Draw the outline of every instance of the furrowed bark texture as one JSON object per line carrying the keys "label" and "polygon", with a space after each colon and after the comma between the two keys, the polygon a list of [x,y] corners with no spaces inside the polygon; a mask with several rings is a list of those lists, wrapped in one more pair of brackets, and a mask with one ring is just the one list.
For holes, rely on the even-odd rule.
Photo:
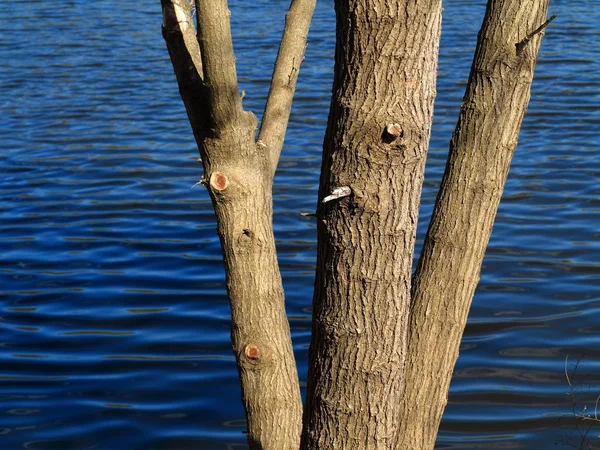
{"label": "furrowed bark texture", "polygon": [[[416,2],[405,0],[336,0],[337,36],[334,86],[328,128],[325,139],[318,211],[318,256],[305,419],[302,449],[394,449],[405,357],[411,269],[420,195],[432,117],[441,19],[441,2],[437,0]],[[351,187],[351,196],[325,203],[320,201],[342,185]]]}
{"label": "furrowed bark texture", "polygon": [[164,22],[163,33],[175,71],[183,100],[198,144],[205,172],[203,182],[208,188],[215,211],[224,260],[232,318],[231,338],[238,366],[244,404],[247,418],[249,448],[264,450],[298,450],[300,442],[302,408],[298,378],[284,303],[283,290],[277,260],[272,224],[272,185],[275,165],[280,152],[306,36],[315,0],[295,0],[291,3],[305,15],[294,14],[295,22],[286,26],[284,37],[291,33],[301,41],[296,45],[288,43],[278,57],[279,75],[288,70],[293,78],[283,94],[277,91],[268,96],[273,104],[284,103],[269,120],[275,132],[268,135],[276,142],[269,147],[255,142],[257,119],[251,112],[244,111],[239,93],[226,0],[195,0],[198,19],[198,37],[197,41],[187,0],[162,0]]}
{"label": "furrowed bark texture", "polygon": [[528,104],[531,84],[541,38],[540,32],[530,35],[545,21],[549,0],[489,0],[458,122],[450,144],[449,158],[413,283],[405,389],[399,418],[400,438],[397,448],[409,450],[433,450],[438,428],[447,399],[448,388],[473,295],[479,279],[481,265],[518,137],[519,130]]}
{"label": "furrowed bark texture", "polygon": [[[222,134],[223,138],[205,139],[205,152],[212,155],[210,165],[206,164],[206,173],[210,173],[209,189],[215,209],[227,276],[227,287],[232,313],[232,344],[237,359],[244,403],[247,416],[249,445],[251,449],[298,449],[301,425],[301,399],[288,322],[285,312],[283,290],[277,262],[272,225],[271,165],[267,154],[254,144],[256,121],[248,116],[246,124],[237,124]],[[226,149],[230,151],[230,157],[221,157]]]}

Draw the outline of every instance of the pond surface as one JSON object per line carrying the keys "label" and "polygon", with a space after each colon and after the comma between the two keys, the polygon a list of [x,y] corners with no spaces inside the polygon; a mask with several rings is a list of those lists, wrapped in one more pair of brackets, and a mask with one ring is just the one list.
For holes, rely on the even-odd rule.
{"label": "pond surface", "polygon": [[[125,450],[245,449],[244,420],[235,365],[229,342],[229,313],[214,220],[206,190],[193,186],[202,175],[194,143],[160,31],[160,5],[121,0],[55,1],[0,2],[0,143],[0,242],[0,449],[73,450],[96,449]],[[550,11],[558,14],[543,42],[530,105],[473,304],[438,441],[439,449],[521,449],[580,448],[586,431],[588,448],[600,448],[600,423],[578,421],[572,412],[592,411],[600,390],[600,203],[600,9],[593,0],[553,0]],[[316,244],[314,222],[298,213],[314,209],[332,74],[334,33],[332,1],[318,4],[275,188],[275,228],[300,374],[305,379]],[[445,6],[436,116],[423,200],[420,242],[426,227],[461,100],[485,6],[483,1],[447,0]],[[245,107],[261,113],[288,1],[263,0],[247,3],[230,1],[241,88],[246,91]],[[576,402],[574,407],[565,375],[566,356]]]}

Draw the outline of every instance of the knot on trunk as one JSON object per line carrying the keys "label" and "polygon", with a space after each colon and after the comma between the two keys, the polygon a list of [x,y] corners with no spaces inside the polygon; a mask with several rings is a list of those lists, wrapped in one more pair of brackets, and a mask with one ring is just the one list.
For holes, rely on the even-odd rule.
{"label": "knot on trunk", "polygon": [[216,171],[211,174],[209,183],[211,188],[215,191],[220,192],[224,191],[229,185],[229,180],[227,176],[223,173],[219,171]]}

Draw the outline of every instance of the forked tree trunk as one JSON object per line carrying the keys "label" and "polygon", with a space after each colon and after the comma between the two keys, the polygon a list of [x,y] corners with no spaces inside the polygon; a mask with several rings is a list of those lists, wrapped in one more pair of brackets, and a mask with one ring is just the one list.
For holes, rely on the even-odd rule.
{"label": "forked tree trunk", "polygon": [[227,0],[196,0],[198,34],[196,38],[188,0],[162,0],[163,14],[163,33],[176,74],[180,90],[199,149],[205,173],[202,183],[207,186],[215,211],[224,260],[232,324],[231,339],[238,366],[248,428],[248,441],[251,449],[270,450],[298,450],[300,440],[302,407],[297,373],[284,303],[283,289],[277,261],[272,222],[272,182],[284,138],[300,64],[303,58],[306,36],[316,0],[293,0],[286,18],[286,24],[259,136],[256,141],[257,121],[253,113],[243,110],[236,73]]}
{"label": "forked tree trunk", "polygon": [[[441,21],[441,0],[336,0],[337,32],[334,87],[328,127],[325,138],[318,211],[318,254],[304,432],[302,449],[392,449],[395,445],[399,405],[403,389],[407,323],[409,310],[411,269],[421,189],[432,121]],[[334,189],[349,186],[351,194],[347,197],[321,203]]]}
{"label": "forked tree trunk", "polygon": [[307,397],[301,445],[301,402],[272,230],[272,181],[283,142],[293,94],[315,0],[292,0],[259,135],[255,141],[257,121],[253,114],[243,110],[237,82],[226,0],[197,0],[198,40],[186,0],[163,0],[164,35],[207,176],[204,180],[215,209],[227,276],[227,286],[232,312],[232,340],[239,370],[251,449],[283,450],[392,449],[432,450],[468,311],[529,96],[529,91],[549,0],[490,0],[456,131],[451,142],[448,163],[416,273],[411,284],[411,270],[421,188],[431,126],[441,20],[441,0],[336,0],[337,34],[334,88],[324,150],[317,216],[319,244]]}
{"label": "forked tree trunk", "polygon": [[407,450],[424,450],[433,448],[442,414],[447,401],[447,393],[474,291],[479,281],[481,266],[518,138],[519,130],[530,99],[530,89],[543,29],[550,21],[545,22],[549,0],[489,0],[457,126],[450,143],[449,157],[434,210],[413,282],[405,386],[399,417],[399,448]]}

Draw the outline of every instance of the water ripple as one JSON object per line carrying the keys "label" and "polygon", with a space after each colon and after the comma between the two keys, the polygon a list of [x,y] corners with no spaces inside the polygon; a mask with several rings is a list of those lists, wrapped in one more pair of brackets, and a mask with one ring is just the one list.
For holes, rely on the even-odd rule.
{"label": "water ripple", "polygon": [[[34,1],[0,3],[2,69],[0,76],[1,139],[0,230],[2,238],[0,308],[0,449],[245,449],[244,423],[236,370],[229,340],[229,314],[219,244],[206,190],[192,187],[202,176],[195,145],[160,33],[160,8],[122,1],[53,3]],[[597,181],[600,174],[600,69],[599,10],[592,2],[554,0],[550,11],[559,15],[546,32],[532,90],[532,96],[465,333],[438,441],[439,449],[534,449],[581,445],[575,413],[594,404],[600,370],[600,265],[600,191]],[[310,332],[310,307],[316,251],[314,221],[299,214],[314,210],[333,67],[334,31],[332,1],[318,2],[274,190],[275,230],[299,368],[304,388]],[[417,242],[421,244],[445,162],[449,138],[455,124],[486,2],[446,1],[434,127]],[[244,106],[261,115],[287,3],[257,0],[251,8],[230,0],[240,85],[246,92]],[[591,430],[589,446],[597,445],[597,427]]]}

